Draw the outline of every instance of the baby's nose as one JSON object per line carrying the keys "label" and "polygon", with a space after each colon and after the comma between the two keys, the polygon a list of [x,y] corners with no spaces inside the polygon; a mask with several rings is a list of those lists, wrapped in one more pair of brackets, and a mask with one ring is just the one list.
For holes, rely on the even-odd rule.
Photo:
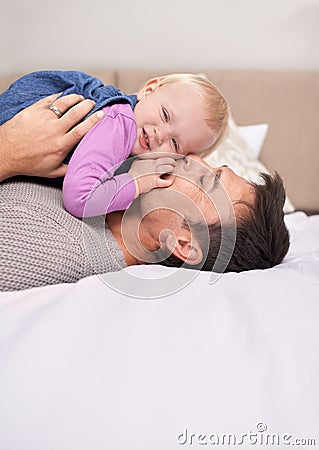
{"label": "baby's nose", "polygon": [[158,128],[154,128],[154,143],[156,147],[156,149],[160,152],[172,152],[172,150],[170,146],[170,140],[168,136],[166,136],[164,132]]}
{"label": "baby's nose", "polygon": [[158,145],[161,145],[163,142],[163,133],[159,126],[155,127],[154,128],[153,133],[154,139]]}

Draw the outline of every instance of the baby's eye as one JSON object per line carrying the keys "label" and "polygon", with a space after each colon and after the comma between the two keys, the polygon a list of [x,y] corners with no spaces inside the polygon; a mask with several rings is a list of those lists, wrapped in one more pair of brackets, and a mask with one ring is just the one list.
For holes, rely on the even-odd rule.
{"label": "baby's eye", "polygon": [[179,147],[177,140],[174,138],[171,139],[173,150],[174,148],[174,151],[178,153]]}
{"label": "baby's eye", "polygon": [[162,107],[162,114],[164,122],[169,122],[170,118],[168,113],[166,109]]}

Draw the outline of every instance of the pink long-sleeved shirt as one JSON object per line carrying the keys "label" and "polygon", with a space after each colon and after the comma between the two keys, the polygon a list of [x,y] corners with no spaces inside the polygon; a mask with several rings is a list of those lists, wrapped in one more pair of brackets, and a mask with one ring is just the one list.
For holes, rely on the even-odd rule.
{"label": "pink long-sleeved shirt", "polygon": [[127,209],[133,201],[136,192],[135,183],[131,176],[127,173],[114,176],[114,173],[124,160],[128,158],[137,136],[137,130],[133,112],[130,104],[115,104],[104,108],[105,115],[85,136],[78,145],[69,163],[66,175],[64,179],[62,192],[64,207],[70,213],[79,218],[103,215],[110,212]]}

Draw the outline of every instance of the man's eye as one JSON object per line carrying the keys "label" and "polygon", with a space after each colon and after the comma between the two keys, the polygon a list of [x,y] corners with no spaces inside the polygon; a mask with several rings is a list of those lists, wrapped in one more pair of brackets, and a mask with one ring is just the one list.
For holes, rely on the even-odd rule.
{"label": "man's eye", "polygon": [[200,178],[200,182],[202,187],[205,192],[209,191],[212,187],[214,183],[214,181],[211,175],[209,174],[205,175],[202,175]]}
{"label": "man's eye", "polygon": [[164,108],[162,108],[162,114],[164,122],[169,122],[169,120],[170,118],[168,113],[166,109]]}
{"label": "man's eye", "polygon": [[220,170],[215,174],[214,181],[214,187],[217,187],[219,185],[221,173],[221,170]]}
{"label": "man's eye", "polygon": [[201,175],[200,178],[200,183],[203,188],[204,188],[205,176],[206,175]]}

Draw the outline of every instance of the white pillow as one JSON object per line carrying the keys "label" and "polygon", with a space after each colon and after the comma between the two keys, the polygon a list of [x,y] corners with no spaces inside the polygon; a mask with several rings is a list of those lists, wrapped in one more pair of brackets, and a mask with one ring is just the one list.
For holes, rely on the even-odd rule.
{"label": "white pillow", "polygon": [[259,158],[260,153],[265,139],[268,131],[269,125],[264,123],[260,124],[243,126],[238,126],[238,129],[251,150],[252,150],[256,158]]}
{"label": "white pillow", "polygon": [[[211,154],[204,158],[207,163],[215,167],[222,165],[228,165],[235,173],[249,181],[258,183],[262,182],[260,172],[270,173],[269,171],[258,158],[268,130],[268,124],[251,125],[243,127],[238,127],[232,117],[229,118],[229,130],[225,140]],[[296,211],[290,200],[287,197],[284,207],[284,213]]]}

